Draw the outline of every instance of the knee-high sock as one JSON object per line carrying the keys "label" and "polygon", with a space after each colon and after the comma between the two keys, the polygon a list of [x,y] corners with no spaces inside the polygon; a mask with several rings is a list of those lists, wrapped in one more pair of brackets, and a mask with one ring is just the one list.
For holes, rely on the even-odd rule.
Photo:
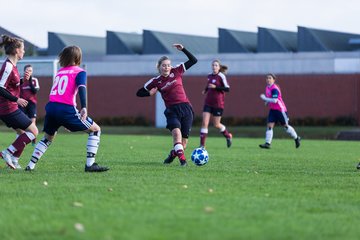
{"label": "knee-high sock", "polygon": [[95,161],[95,156],[97,153],[99,147],[101,131],[97,131],[95,132],[91,132],[89,135],[87,143],[87,159],[86,164],[87,166],[91,166]]}
{"label": "knee-high sock", "polygon": [[286,132],[294,139],[296,139],[298,136],[295,130],[292,126],[288,125],[289,126],[285,127]]}
{"label": "knee-high sock", "polygon": [[206,128],[201,128],[200,133],[200,146],[205,146],[206,139],[208,134],[208,129]]}
{"label": "knee-high sock", "polygon": [[265,142],[269,144],[271,144],[273,137],[273,129],[269,127],[266,131],[265,138]]}
{"label": "knee-high sock", "polygon": [[24,133],[18,136],[11,146],[9,146],[8,151],[12,153],[15,157],[19,158],[21,155],[26,145],[30,143],[36,137],[30,132],[24,132]]}
{"label": "knee-high sock", "polygon": [[52,142],[48,140],[45,137],[41,139],[36,145],[29,163],[28,166],[32,169],[34,169],[36,164],[40,159],[46,151]]}

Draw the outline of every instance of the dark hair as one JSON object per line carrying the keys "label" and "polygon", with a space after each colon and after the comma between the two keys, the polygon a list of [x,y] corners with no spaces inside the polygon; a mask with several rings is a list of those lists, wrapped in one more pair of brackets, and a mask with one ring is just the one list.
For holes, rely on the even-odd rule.
{"label": "dark hair", "polygon": [[59,63],[61,67],[72,66],[78,66],[81,64],[82,58],[82,52],[80,47],[76,46],[70,46],[66,47],[60,52],[58,56],[59,58]]}
{"label": "dark hair", "polygon": [[218,63],[220,67],[219,72],[224,73],[222,74],[226,74],[226,73],[228,69],[229,68],[225,65],[222,65],[220,61],[221,60],[216,59],[212,61],[212,63],[217,62]]}
{"label": "dark hair", "polygon": [[30,64],[28,64],[24,66],[24,70],[25,72],[27,68],[32,67],[32,65]]}
{"label": "dark hair", "polygon": [[0,44],[0,48],[4,46],[5,52],[5,54],[10,55],[15,55],[16,53],[16,49],[20,48],[24,42],[24,40],[19,38],[13,37],[11,37],[7,35],[1,35],[2,42]]}
{"label": "dark hair", "polygon": [[275,74],[271,73],[269,73],[265,76],[270,76],[274,79],[276,80],[276,78],[277,78]]}

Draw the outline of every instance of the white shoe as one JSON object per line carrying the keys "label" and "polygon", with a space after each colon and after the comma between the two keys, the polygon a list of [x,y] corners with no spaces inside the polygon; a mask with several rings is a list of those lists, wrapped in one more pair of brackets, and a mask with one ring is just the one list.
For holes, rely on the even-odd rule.
{"label": "white shoe", "polygon": [[0,152],[0,155],[4,160],[9,167],[15,170],[16,168],[14,164],[12,163],[13,157],[7,150],[4,150]]}
{"label": "white shoe", "polygon": [[16,169],[22,169],[21,165],[17,162],[19,161],[13,159],[12,162]]}

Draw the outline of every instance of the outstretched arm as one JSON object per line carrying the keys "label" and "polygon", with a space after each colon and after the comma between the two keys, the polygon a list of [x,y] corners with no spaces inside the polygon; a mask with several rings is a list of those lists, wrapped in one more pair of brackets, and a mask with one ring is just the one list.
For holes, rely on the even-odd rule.
{"label": "outstretched arm", "polygon": [[174,47],[183,52],[187,56],[189,60],[188,61],[184,63],[186,70],[187,70],[192,66],[197,63],[197,58],[194,56],[186,49],[184,47],[182,44],[173,44]]}

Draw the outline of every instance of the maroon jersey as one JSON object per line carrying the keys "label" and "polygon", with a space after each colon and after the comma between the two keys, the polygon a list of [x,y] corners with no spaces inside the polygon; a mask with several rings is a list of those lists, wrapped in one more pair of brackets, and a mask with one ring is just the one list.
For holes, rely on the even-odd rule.
{"label": "maroon jersey", "polygon": [[[208,88],[205,100],[205,105],[215,108],[219,108],[224,109],[225,93],[224,91]],[[218,74],[209,74],[208,76],[208,80],[207,84],[213,84],[217,86],[215,87],[225,87],[229,88],[229,85],[227,81],[226,77],[223,73],[219,72]]]}
{"label": "maroon jersey", "polygon": [[[36,104],[37,102],[37,97],[36,93],[33,93],[31,89],[30,83],[29,81],[25,81],[22,79],[19,81],[22,82],[20,89],[20,97],[28,101],[30,101]],[[39,83],[37,78],[32,77],[31,79],[32,83],[35,88],[35,89],[39,89]]]}
{"label": "maroon jersey", "polygon": [[[20,96],[20,76],[17,67],[13,65],[9,59],[7,59],[3,64],[1,69],[0,72],[0,87],[7,89],[13,96],[18,97]],[[1,96],[0,97],[0,115],[6,115],[15,111],[19,108],[17,102],[13,102]]]}
{"label": "maroon jersey", "polygon": [[149,81],[145,83],[144,88],[149,91],[153,88],[157,87],[158,91],[160,92],[165,103],[166,108],[176,104],[183,103],[190,103],[187,97],[183,86],[182,77],[183,74],[186,70],[184,64],[180,64],[180,65],[176,67],[171,69],[169,76],[165,77],[161,75],[153,78],[149,80]]}

